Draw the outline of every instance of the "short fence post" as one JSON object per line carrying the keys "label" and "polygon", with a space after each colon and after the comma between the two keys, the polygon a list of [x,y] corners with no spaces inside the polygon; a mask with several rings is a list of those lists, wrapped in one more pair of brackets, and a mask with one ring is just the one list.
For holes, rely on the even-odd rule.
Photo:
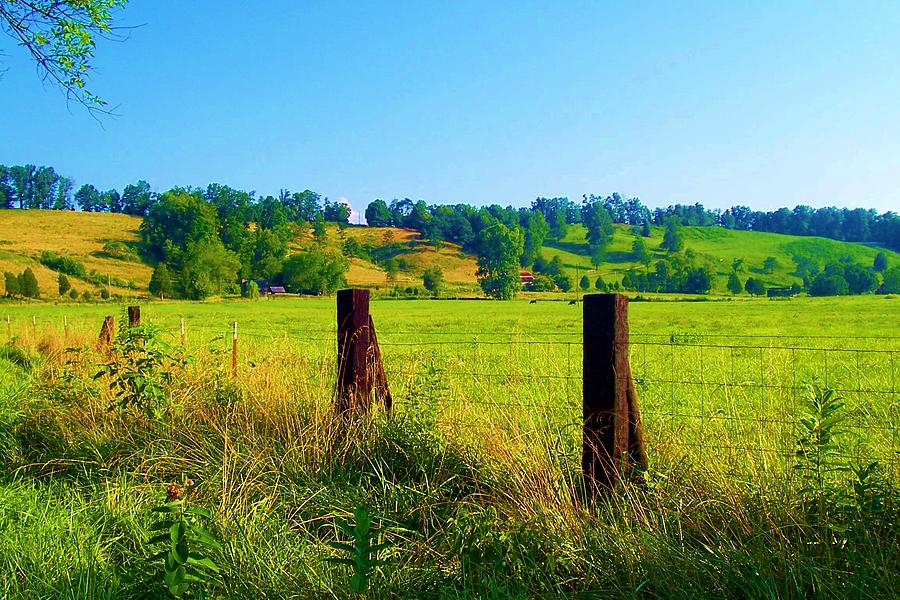
{"label": "short fence post", "polygon": [[67,315],[64,315],[64,339],[68,340],[68,328],[69,330]]}
{"label": "short fence post", "polygon": [[33,334],[36,334],[36,316],[33,315],[32,318],[32,324]]}
{"label": "short fence post", "polygon": [[128,318],[129,326],[133,327],[140,325],[140,306],[128,306],[127,309]]}
{"label": "short fence post", "polygon": [[236,320],[233,325],[233,335],[232,358],[232,377],[237,379],[238,352],[238,343],[237,324]]}
{"label": "short fence post", "polygon": [[602,490],[612,490],[623,477],[629,474],[633,465],[646,469],[647,463],[641,420],[628,358],[628,330],[627,315],[628,297],[616,294],[589,294],[584,297],[583,314],[583,449],[582,466],[585,489],[590,496],[595,496]]}
{"label": "short fence post", "polygon": [[180,341],[182,348],[185,344],[185,330],[184,319],[183,316],[180,320]]}
{"label": "short fence post", "polygon": [[6,316],[7,332],[7,338],[12,339],[11,329],[11,325],[10,316],[8,315]]}
{"label": "short fence post", "polygon": [[99,336],[98,343],[98,349],[102,352],[106,352],[111,348],[115,335],[115,320],[113,316],[109,315],[105,317]]}

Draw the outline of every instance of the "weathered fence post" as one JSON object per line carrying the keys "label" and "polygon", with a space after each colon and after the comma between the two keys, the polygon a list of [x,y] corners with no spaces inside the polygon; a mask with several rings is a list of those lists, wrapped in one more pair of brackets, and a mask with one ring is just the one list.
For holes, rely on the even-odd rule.
{"label": "weathered fence post", "polygon": [[37,335],[36,334],[36,316],[33,315],[32,318],[32,326],[33,334]]}
{"label": "weathered fence post", "polygon": [[140,325],[140,306],[128,306],[127,309],[128,318],[129,326],[133,327]]}
{"label": "weathered fence post", "polygon": [[391,410],[392,400],[372,319],[369,313],[369,291],[362,289],[346,289],[337,292],[338,354],[337,407],[339,413],[369,410],[373,393],[377,401],[382,402],[386,409]]}
{"label": "weathered fence post", "polygon": [[64,340],[68,340],[69,327],[68,322],[67,315],[64,315]]}
{"label": "weathered fence post", "polygon": [[105,317],[99,336],[98,343],[98,349],[102,352],[106,352],[111,348],[115,335],[115,320],[113,316],[109,315]]}
{"label": "weathered fence post", "polygon": [[583,316],[583,450],[582,465],[585,488],[592,497],[602,490],[612,490],[622,477],[629,474],[633,465],[646,469],[647,461],[637,399],[628,359],[628,328],[627,317],[628,297],[616,294],[591,294],[584,297]]}
{"label": "weathered fence post", "polygon": [[368,409],[372,388],[372,384],[367,366],[367,356],[370,345],[369,291],[362,289],[346,289],[337,291],[338,361],[338,412],[342,414],[351,410]]}
{"label": "weathered fence post", "polygon": [[236,320],[233,325],[233,334],[232,357],[232,378],[237,378],[238,354],[238,343],[237,324]]}
{"label": "weathered fence post", "polygon": [[186,338],[185,337],[185,328],[184,319],[183,316],[180,320],[180,343],[182,347],[185,345]]}

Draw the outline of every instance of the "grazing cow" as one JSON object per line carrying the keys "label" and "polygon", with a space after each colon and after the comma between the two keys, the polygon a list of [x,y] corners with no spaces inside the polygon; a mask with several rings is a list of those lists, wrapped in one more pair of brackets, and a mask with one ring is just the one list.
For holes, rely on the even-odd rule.
{"label": "grazing cow", "polygon": [[575,300],[570,300],[568,304],[571,305],[576,305],[577,303],[577,301]]}
{"label": "grazing cow", "polygon": [[531,299],[533,300],[530,300],[529,304],[536,304],[537,302],[537,300],[535,299]]}

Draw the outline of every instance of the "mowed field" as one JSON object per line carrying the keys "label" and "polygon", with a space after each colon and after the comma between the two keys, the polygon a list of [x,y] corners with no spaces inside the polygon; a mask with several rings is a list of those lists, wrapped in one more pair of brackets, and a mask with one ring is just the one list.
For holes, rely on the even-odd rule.
{"label": "mowed field", "polygon": [[[837,389],[844,402],[834,453],[857,465],[879,460],[882,481],[897,482],[900,414],[900,299],[889,296],[630,303],[631,359],[652,462],[645,482],[597,509],[580,500],[582,306],[548,301],[372,300],[371,307],[394,401],[394,416],[375,415],[347,425],[333,414],[336,353],[335,298],[291,298],[254,302],[144,302],[141,315],[178,351],[182,318],[191,362],[165,387],[169,404],[159,421],[113,407],[114,397],[94,375],[104,358],[91,350],[104,315],[121,313],[123,305],[15,303],[0,305],[0,324],[13,339],[0,358],[0,530],[0,591],[10,598],[166,598],[148,538],[164,485],[190,478],[201,483],[189,502],[211,510],[222,549],[214,555],[223,572],[206,589],[227,598],[350,598],[347,567],[328,561],[338,556],[329,542],[344,540],[335,523],[363,505],[376,516],[387,566],[373,571],[369,597],[417,598],[640,597],[799,597],[814,589],[820,597],[890,597],[897,589],[898,543],[888,511],[874,518],[862,539],[835,543],[805,511],[794,451],[811,381]],[[238,322],[238,377],[231,378],[231,332]],[[825,474],[836,486],[846,475]]]}

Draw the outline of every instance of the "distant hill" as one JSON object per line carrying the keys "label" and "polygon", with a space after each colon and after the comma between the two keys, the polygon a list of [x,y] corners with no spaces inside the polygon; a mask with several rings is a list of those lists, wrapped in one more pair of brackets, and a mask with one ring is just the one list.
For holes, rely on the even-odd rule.
{"label": "distant hill", "polygon": [[[121,214],[44,210],[1,209],[0,214],[0,271],[20,272],[29,265],[34,271],[45,298],[57,297],[57,273],[42,265],[37,259],[44,249],[81,260],[88,270],[121,282],[133,282],[134,288],[112,285],[110,291],[124,296],[146,295],[152,267],[133,256],[126,260],[111,255],[103,248],[111,242],[137,249],[141,218]],[[739,257],[744,260],[743,278],[750,276],[761,278],[768,286],[789,285],[800,280],[794,274],[793,255],[815,256],[824,261],[850,256],[860,264],[871,265],[877,252],[885,252],[890,266],[900,265],[900,254],[876,247],[827,239],[724,229],[719,227],[683,227],[685,248],[695,251],[699,260],[713,266],[718,276],[713,292],[723,293],[732,262]],[[421,285],[421,273],[429,266],[441,266],[450,293],[478,293],[475,258],[454,244],[446,243],[436,248],[420,238],[414,230],[386,227],[339,227],[328,224],[326,245],[335,250],[340,250],[347,239],[354,238],[362,244],[377,247],[385,244],[386,234],[396,246],[395,258],[401,267],[392,282],[384,268],[368,260],[352,257],[348,280],[349,285],[380,287]],[[582,225],[569,225],[564,239],[547,242],[541,252],[547,260],[559,255],[572,277],[587,274],[592,282],[599,274],[608,282],[619,280],[631,268],[644,269],[630,254],[635,236],[630,226],[616,225],[614,239],[599,270],[593,269]],[[653,227],[651,237],[643,239],[654,260],[664,255],[659,249],[663,234],[662,227]],[[313,243],[312,228],[307,228],[290,244],[293,252]],[[762,273],[763,263],[768,256],[776,257],[779,266],[769,274]],[[73,287],[81,291],[98,287],[71,277]]]}
{"label": "distant hill", "polygon": [[[834,261],[849,256],[857,263],[870,267],[877,252],[885,252],[890,266],[900,265],[900,254],[870,245],[844,242],[823,238],[726,229],[714,226],[706,227],[682,227],[685,250],[691,249],[696,253],[699,261],[713,266],[717,276],[713,293],[726,293],[726,283],[735,259],[744,259],[743,280],[750,276],[764,280],[767,286],[787,286],[801,281],[794,273],[793,256],[800,255],[818,258],[821,262]],[[600,275],[608,283],[621,279],[629,269],[646,269],[643,265],[633,260],[631,249],[636,236],[631,226],[616,224],[613,241],[608,249],[605,262],[596,271],[591,263],[584,227],[576,224],[568,226],[565,237],[557,242],[546,241],[541,255],[548,260],[558,255],[572,275],[587,274],[593,279]],[[642,239],[653,257],[651,264],[665,255],[659,248],[664,234],[664,227],[651,227],[651,237]],[[763,262],[770,256],[777,260],[778,265],[769,275],[763,272]]]}

